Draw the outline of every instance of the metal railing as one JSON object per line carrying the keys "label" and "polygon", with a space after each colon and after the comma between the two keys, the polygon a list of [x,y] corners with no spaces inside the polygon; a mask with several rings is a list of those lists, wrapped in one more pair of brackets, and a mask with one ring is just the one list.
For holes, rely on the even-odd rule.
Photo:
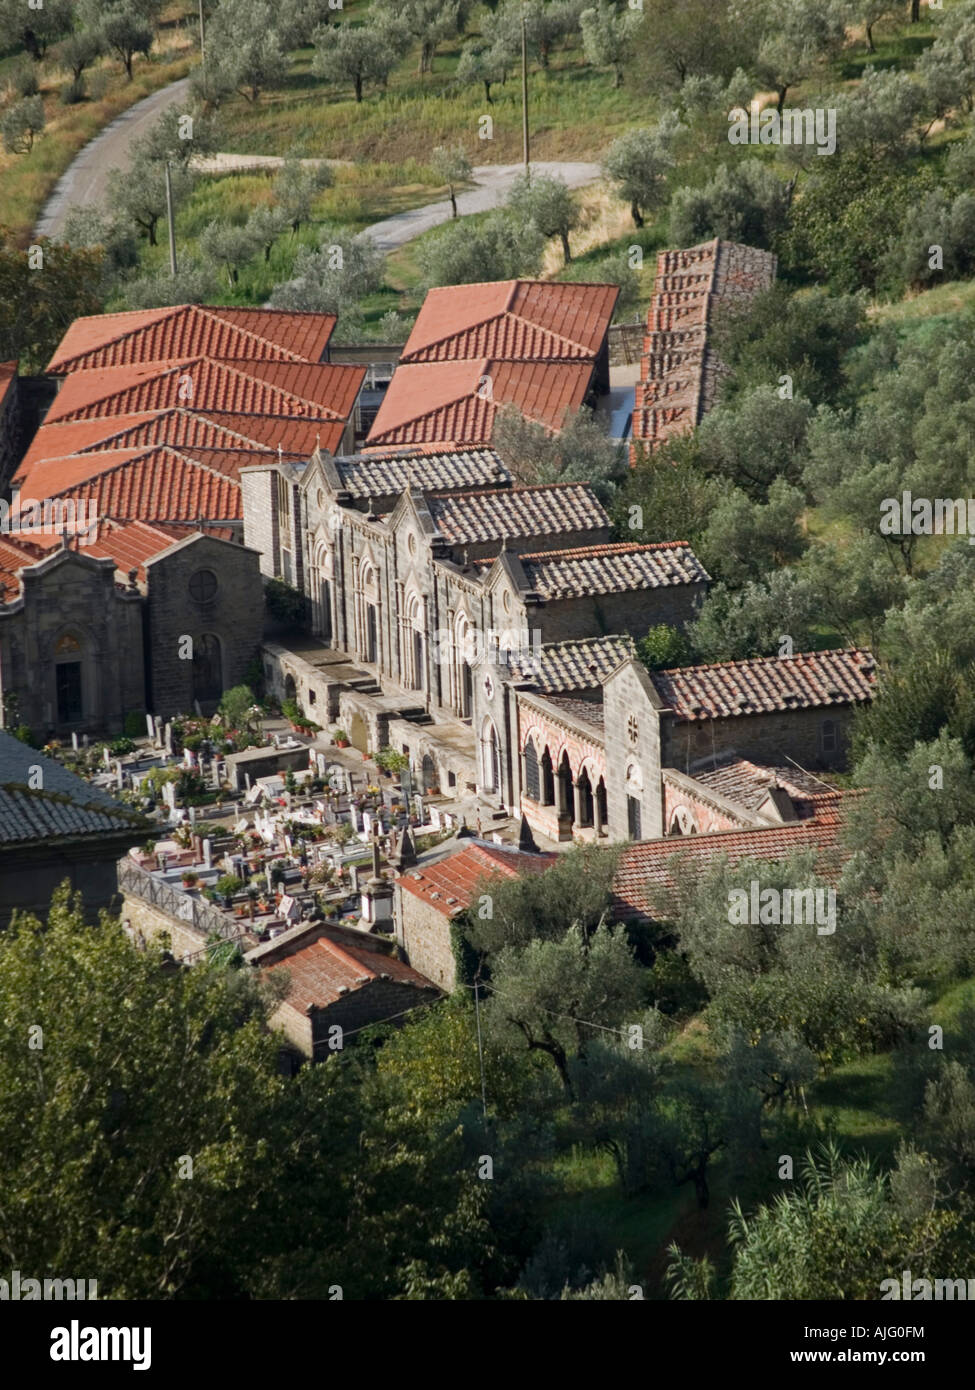
{"label": "metal railing", "polygon": [[118,883],[121,890],[131,893],[173,917],[191,926],[205,937],[216,935],[226,939],[236,939],[243,934],[243,928],[237,923],[227,919],[219,910],[159,879],[133,862],[130,857],[119,862]]}

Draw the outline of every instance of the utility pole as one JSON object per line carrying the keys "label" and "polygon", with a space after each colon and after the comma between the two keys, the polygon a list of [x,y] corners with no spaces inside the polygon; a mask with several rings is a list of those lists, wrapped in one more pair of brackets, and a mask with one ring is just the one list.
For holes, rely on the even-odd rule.
{"label": "utility pole", "polygon": [[200,34],[201,62],[205,71],[206,62],[205,49],[205,33],[203,0],[199,0],[199,20]]}
{"label": "utility pole", "polygon": [[479,1002],[479,983],[481,968],[479,964],[474,980],[474,993],[478,1049],[480,1069],[483,1117],[487,1122],[486,1089],[483,1055]]}
{"label": "utility pole", "polygon": [[167,211],[167,219],[169,242],[169,256],[171,277],[175,278],[177,274],[177,266],[174,219],[170,168],[168,159],[165,164],[165,176]]}
{"label": "utility pole", "polygon": [[529,144],[528,91],[527,38],[527,17],[523,11],[522,20],[522,90],[523,112],[523,155],[526,177],[530,177]]}

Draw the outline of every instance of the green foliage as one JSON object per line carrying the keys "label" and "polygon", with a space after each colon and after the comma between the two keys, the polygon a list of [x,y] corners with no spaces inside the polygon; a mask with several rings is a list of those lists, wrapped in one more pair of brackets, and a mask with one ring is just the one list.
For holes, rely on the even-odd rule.
{"label": "green foliage", "polygon": [[644,226],[644,214],[654,212],[662,206],[666,199],[668,177],[676,162],[675,146],[685,129],[676,111],[667,111],[654,126],[629,130],[614,141],[604,159],[603,168],[606,176],[616,184],[619,196],[629,203],[635,226]]}
{"label": "green foliage", "polygon": [[300,627],[307,619],[307,599],[300,590],[280,579],[275,578],[265,582],[265,602],[268,614],[276,622],[290,628]]}
{"label": "green foliage", "polygon": [[451,223],[418,243],[416,255],[425,283],[431,287],[532,276],[540,269],[545,240],[532,223],[519,222],[503,211],[496,211],[476,220],[467,219],[460,223]]}
{"label": "green foliage", "polygon": [[670,202],[669,224],[671,241],[678,246],[687,246],[718,237],[753,246],[765,248],[774,246],[787,225],[792,190],[758,159],[746,159],[733,166],[721,165],[701,188],[681,187],[676,190]]}
{"label": "green foliage", "polygon": [[7,107],[0,116],[0,133],[5,151],[9,153],[24,154],[32,150],[35,138],[45,127],[45,114],[42,96],[34,95],[23,98]]}
{"label": "green foliage", "polygon": [[628,473],[626,446],[610,439],[592,411],[585,407],[565,418],[561,430],[554,434],[535,421],[529,419],[514,405],[502,405],[497,412],[491,441],[518,482],[527,485],[576,482],[588,482],[602,502],[607,502]]}
{"label": "green foliage", "polygon": [[353,236],[337,226],[325,225],[320,230],[320,249],[301,246],[294,262],[294,278],[276,288],[271,299],[273,307],[295,311],[329,312],[338,315],[355,311],[361,300],[379,287],[382,281],[385,262],[383,254],[368,235]]}
{"label": "green foliage", "polygon": [[19,360],[24,371],[38,373],[43,371],[73,318],[97,313],[102,306],[103,252],[93,248],[73,248],[41,238],[36,243],[43,253],[43,270],[31,269],[27,253],[6,242],[0,248],[0,361]]}
{"label": "green foliage", "polygon": [[691,664],[693,653],[686,635],[678,629],[664,624],[651,626],[645,636],[637,640],[636,647],[638,657],[650,671],[672,669]]}
{"label": "green foliage", "polygon": [[532,224],[546,238],[558,236],[561,241],[564,262],[568,264],[571,260],[569,234],[579,223],[580,209],[574,195],[562,179],[536,174],[522,174],[512,185],[508,195],[507,205],[515,215]]}

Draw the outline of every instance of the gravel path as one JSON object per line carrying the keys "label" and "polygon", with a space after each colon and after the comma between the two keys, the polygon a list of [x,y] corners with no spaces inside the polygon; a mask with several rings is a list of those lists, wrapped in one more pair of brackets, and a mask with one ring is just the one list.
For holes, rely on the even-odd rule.
{"label": "gravel path", "polygon": [[85,145],[62,176],[44,207],[35,229],[35,235],[57,236],[62,229],[68,209],[74,204],[88,205],[100,203],[104,197],[109,170],[127,165],[131,144],[157,116],[180,100],[188,88],[189,78],[183,78],[165,87],[136,103],[118,116],[97,136]]}

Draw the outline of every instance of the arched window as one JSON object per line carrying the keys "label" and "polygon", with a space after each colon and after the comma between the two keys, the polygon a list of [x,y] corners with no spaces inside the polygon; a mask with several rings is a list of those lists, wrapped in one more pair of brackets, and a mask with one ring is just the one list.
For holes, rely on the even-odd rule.
{"label": "arched window", "polygon": [[528,798],[537,803],[540,801],[541,792],[540,779],[540,767],[536,749],[533,741],[530,737],[526,742],[524,752],[525,780],[525,793]]}
{"label": "arched window", "polygon": [[482,730],[482,774],[485,791],[489,793],[498,793],[501,788],[501,773],[500,748],[497,734],[493,721],[486,717]]}

